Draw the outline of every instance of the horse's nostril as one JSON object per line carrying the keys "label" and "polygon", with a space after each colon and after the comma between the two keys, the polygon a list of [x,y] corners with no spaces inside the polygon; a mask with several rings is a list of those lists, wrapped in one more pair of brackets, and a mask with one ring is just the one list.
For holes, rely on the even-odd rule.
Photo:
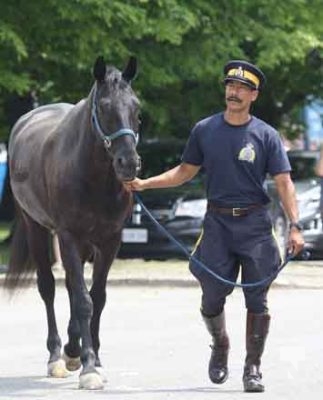
{"label": "horse's nostril", "polygon": [[123,157],[119,157],[117,160],[117,164],[121,167],[123,167],[125,165],[126,159]]}
{"label": "horse's nostril", "polygon": [[126,157],[118,157],[117,160],[117,166],[120,168],[126,168],[130,166],[134,163],[134,161]]}
{"label": "horse's nostril", "polygon": [[141,167],[141,158],[139,157],[132,157],[119,156],[116,160],[117,164],[121,166],[124,166],[128,164],[134,164]]}
{"label": "horse's nostril", "polygon": [[121,173],[129,173],[129,171],[133,171],[130,173],[133,174],[139,172],[141,168],[141,159],[137,157],[132,157],[132,158],[121,156],[120,156],[115,159],[114,163],[115,167],[119,172],[124,171]]}

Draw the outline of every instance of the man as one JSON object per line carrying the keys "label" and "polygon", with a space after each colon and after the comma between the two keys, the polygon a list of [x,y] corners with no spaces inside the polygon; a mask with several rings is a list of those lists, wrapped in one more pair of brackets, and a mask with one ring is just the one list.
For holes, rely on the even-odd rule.
{"label": "man", "polygon": [[[278,132],[266,123],[250,114],[250,107],[256,99],[265,82],[265,76],[259,68],[245,61],[234,60],[227,63],[224,68],[224,74],[226,109],[197,123],[193,129],[186,145],[180,165],[159,175],[143,180],[137,178],[127,184],[129,189],[139,191],[146,189],[170,187],[180,185],[194,177],[202,166],[205,172],[208,204],[203,226],[203,231],[195,250],[195,256],[206,265],[224,278],[236,281],[241,266],[242,282],[252,283],[261,280],[277,270],[281,262],[280,254],[272,233],[272,226],[266,205],[270,200],[263,186],[267,173],[273,177],[282,203],[290,220],[289,241],[289,251],[296,255],[303,247],[304,243],[298,218],[298,212],[294,186],[290,177],[290,164],[280,138]],[[234,288],[217,280],[192,261],[189,268],[200,283],[202,291],[201,313],[207,328],[213,339],[211,358],[209,362],[209,376],[212,382],[219,384],[225,382],[228,376],[228,365],[229,339],[226,329],[224,305],[227,297]],[[244,391],[249,392],[264,392],[260,363],[269,327],[270,317],[267,306],[267,294],[270,284],[262,286],[244,288],[245,304],[247,309],[246,338],[246,356],[243,375]]]}
{"label": "man", "polygon": [[320,206],[321,220],[323,224],[323,145],[321,144],[319,156],[319,158],[315,166],[315,172],[316,174],[320,179],[321,192],[320,199]]}

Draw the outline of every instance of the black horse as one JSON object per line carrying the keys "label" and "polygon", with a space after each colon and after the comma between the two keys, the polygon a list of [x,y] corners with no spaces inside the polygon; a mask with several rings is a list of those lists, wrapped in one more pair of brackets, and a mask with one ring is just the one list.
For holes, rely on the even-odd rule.
{"label": "black horse", "polygon": [[[103,379],[99,371],[101,366],[99,355],[99,333],[100,317],[106,301],[106,284],[108,272],[120,245],[123,224],[131,209],[132,195],[123,185],[123,181],[132,180],[140,168],[140,159],[136,151],[138,124],[139,101],[129,85],[136,74],[137,65],[135,57],[131,57],[123,73],[113,67],[107,67],[101,56],[96,60],[93,71],[95,82],[88,96],[75,105],[60,103],[40,107],[22,116],[13,127],[9,142],[9,167],[12,190],[17,206],[17,222],[12,242],[11,253],[5,286],[10,289],[14,289],[33,272],[37,272],[38,289],[46,307],[48,326],[47,347],[49,351],[48,375],[58,377],[66,376],[67,370],[76,370],[82,366],[80,377],[80,388],[98,389],[103,387]],[[55,281],[51,268],[50,239],[53,232],[57,235],[63,264],[66,275],[66,286],[69,294],[71,314],[68,329],[68,341],[61,354],[61,340],[58,333],[54,309]],[[87,290],[83,274],[83,265],[90,257],[93,261],[93,280],[91,290]]]}

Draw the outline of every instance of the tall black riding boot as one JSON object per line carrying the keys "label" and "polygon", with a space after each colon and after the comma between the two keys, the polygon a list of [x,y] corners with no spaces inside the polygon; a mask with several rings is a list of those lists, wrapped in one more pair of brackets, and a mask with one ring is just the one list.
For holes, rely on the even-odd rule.
{"label": "tall black riding boot", "polygon": [[208,330],[212,337],[213,343],[211,346],[212,350],[211,357],[209,363],[209,377],[212,382],[218,384],[224,383],[228,377],[228,369],[227,365],[229,348],[229,339],[226,331],[225,318],[224,310],[220,315],[213,317],[207,317],[202,314],[205,323]]}
{"label": "tall black riding boot", "polygon": [[262,375],[260,371],[261,357],[263,353],[266,339],[268,333],[270,321],[270,315],[266,314],[255,314],[248,312],[247,316],[246,339],[246,347],[247,353],[245,362],[243,378],[244,390],[246,392],[263,392],[265,389],[262,380]]}

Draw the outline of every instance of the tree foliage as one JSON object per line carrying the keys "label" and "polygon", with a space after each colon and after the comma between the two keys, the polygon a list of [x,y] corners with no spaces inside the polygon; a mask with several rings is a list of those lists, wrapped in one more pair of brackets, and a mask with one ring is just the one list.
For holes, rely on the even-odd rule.
{"label": "tree foliage", "polygon": [[141,72],[134,86],[142,102],[143,118],[142,132],[146,136],[186,136],[195,121],[208,114],[223,109],[222,69],[227,59],[240,58],[257,63],[267,75],[268,84],[256,105],[254,112],[262,118],[279,128],[284,126],[284,122],[295,115],[295,110],[306,101],[307,95],[322,96],[323,69],[322,65],[323,47],[323,10],[320,0],[287,0],[279,3],[273,0],[129,0],[9,0],[0,0],[1,7],[0,24],[0,85],[3,135],[7,136],[5,106],[12,94],[21,95],[36,90],[41,103],[64,100],[75,102],[86,95],[91,85],[91,67],[97,55],[103,54],[107,62],[122,68],[130,54],[137,55]]}

